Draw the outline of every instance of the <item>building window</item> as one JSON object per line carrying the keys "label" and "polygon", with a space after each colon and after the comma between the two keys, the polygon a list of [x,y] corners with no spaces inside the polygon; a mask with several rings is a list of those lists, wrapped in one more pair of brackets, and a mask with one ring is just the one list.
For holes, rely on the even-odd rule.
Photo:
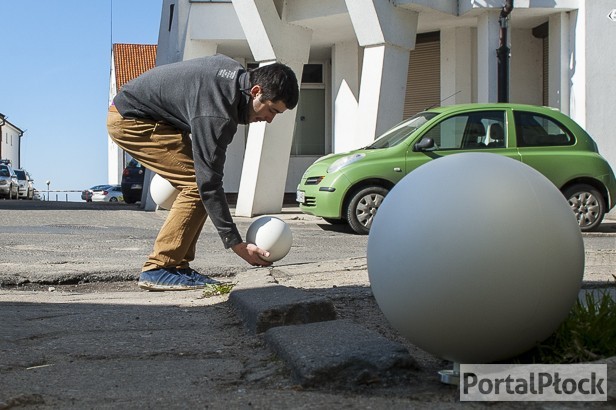
{"label": "building window", "polygon": [[[297,110],[293,140],[290,154],[296,156],[306,155],[315,156],[320,156],[325,154],[325,121],[326,123],[325,100],[324,65],[319,63],[304,64],[302,74],[301,89]],[[259,67],[259,63],[246,63],[247,69],[254,69]]]}
{"label": "building window", "polygon": [[323,84],[323,64],[306,64],[303,69],[302,76],[302,84]]}
{"label": "building window", "polygon": [[174,14],[174,10],[175,4],[171,4],[170,6],[170,10],[168,26],[168,30],[169,32],[171,31]]}
{"label": "building window", "polygon": [[299,156],[303,155],[320,156],[325,154],[325,119],[326,115],[325,108],[325,85],[324,83],[323,64],[312,63],[304,65],[302,75],[300,98],[297,109],[291,155]]}

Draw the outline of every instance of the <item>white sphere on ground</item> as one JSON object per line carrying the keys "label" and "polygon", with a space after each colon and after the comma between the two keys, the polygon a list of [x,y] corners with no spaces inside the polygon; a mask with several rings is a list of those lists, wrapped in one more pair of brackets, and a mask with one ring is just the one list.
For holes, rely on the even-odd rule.
{"label": "white sphere on ground", "polygon": [[270,253],[270,257],[261,257],[270,262],[275,262],[285,257],[291,249],[292,243],[292,233],[290,227],[282,220],[273,216],[262,216],[252,222],[248,229],[246,236],[246,241],[255,245],[262,249],[266,250]]}
{"label": "white sphere on ground", "polygon": [[531,167],[507,157],[485,153],[459,153],[426,163],[404,177],[391,191],[380,206],[369,233],[367,255],[368,272],[373,293],[380,308],[393,327],[416,346],[439,357],[458,363],[486,363],[511,358],[530,349],[550,336],[568,315],[579,293],[584,271],[584,246],[579,226],[567,202],[561,193],[547,178]]}
{"label": "white sphere on ground", "polygon": [[169,181],[157,174],[155,174],[150,183],[150,194],[155,203],[161,208],[169,210],[172,206],[180,191],[173,187]]}

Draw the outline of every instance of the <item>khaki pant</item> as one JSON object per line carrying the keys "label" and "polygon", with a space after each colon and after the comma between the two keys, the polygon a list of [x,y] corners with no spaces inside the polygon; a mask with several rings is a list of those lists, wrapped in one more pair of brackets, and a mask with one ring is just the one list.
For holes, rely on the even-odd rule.
{"label": "khaki pant", "polygon": [[169,124],[139,119],[123,118],[112,105],[109,111],[107,123],[109,134],[114,142],[147,168],[166,179],[180,191],[155,241],[154,248],[143,267],[143,271],[161,268],[187,268],[195,256],[196,245],[207,215],[197,188],[190,137]]}

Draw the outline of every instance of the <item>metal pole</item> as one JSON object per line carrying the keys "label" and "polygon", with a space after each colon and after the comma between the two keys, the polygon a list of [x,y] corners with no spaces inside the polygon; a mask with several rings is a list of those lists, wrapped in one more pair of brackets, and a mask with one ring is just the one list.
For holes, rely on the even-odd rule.
{"label": "metal pole", "polygon": [[498,102],[509,102],[509,71],[510,49],[508,46],[508,36],[509,16],[514,6],[514,0],[507,0],[504,7],[502,9],[499,18],[500,31],[499,36],[499,48],[497,49],[498,69]]}

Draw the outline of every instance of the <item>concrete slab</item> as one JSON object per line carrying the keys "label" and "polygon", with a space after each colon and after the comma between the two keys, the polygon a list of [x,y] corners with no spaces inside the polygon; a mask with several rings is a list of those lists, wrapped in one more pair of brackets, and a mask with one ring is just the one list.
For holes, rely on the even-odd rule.
{"label": "concrete slab", "polygon": [[336,312],[331,300],[325,297],[313,295],[303,290],[277,285],[269,285],[261,288],[235,289],[229,294],[229,300],[238,311],[249,330],[255,333],[262,333],[273,327],[333,320],[336,319]]}
{"label": "concrete slab", "polygon": [[273,351],[286,362],[291,369],[296,382],[305,387],[323,386],[349,388],[377,384],[386,385],[406,382],[418,373],[419,366],[405,347],[346,319],[324,322],[272,328],[265,333],[265,341]]}

